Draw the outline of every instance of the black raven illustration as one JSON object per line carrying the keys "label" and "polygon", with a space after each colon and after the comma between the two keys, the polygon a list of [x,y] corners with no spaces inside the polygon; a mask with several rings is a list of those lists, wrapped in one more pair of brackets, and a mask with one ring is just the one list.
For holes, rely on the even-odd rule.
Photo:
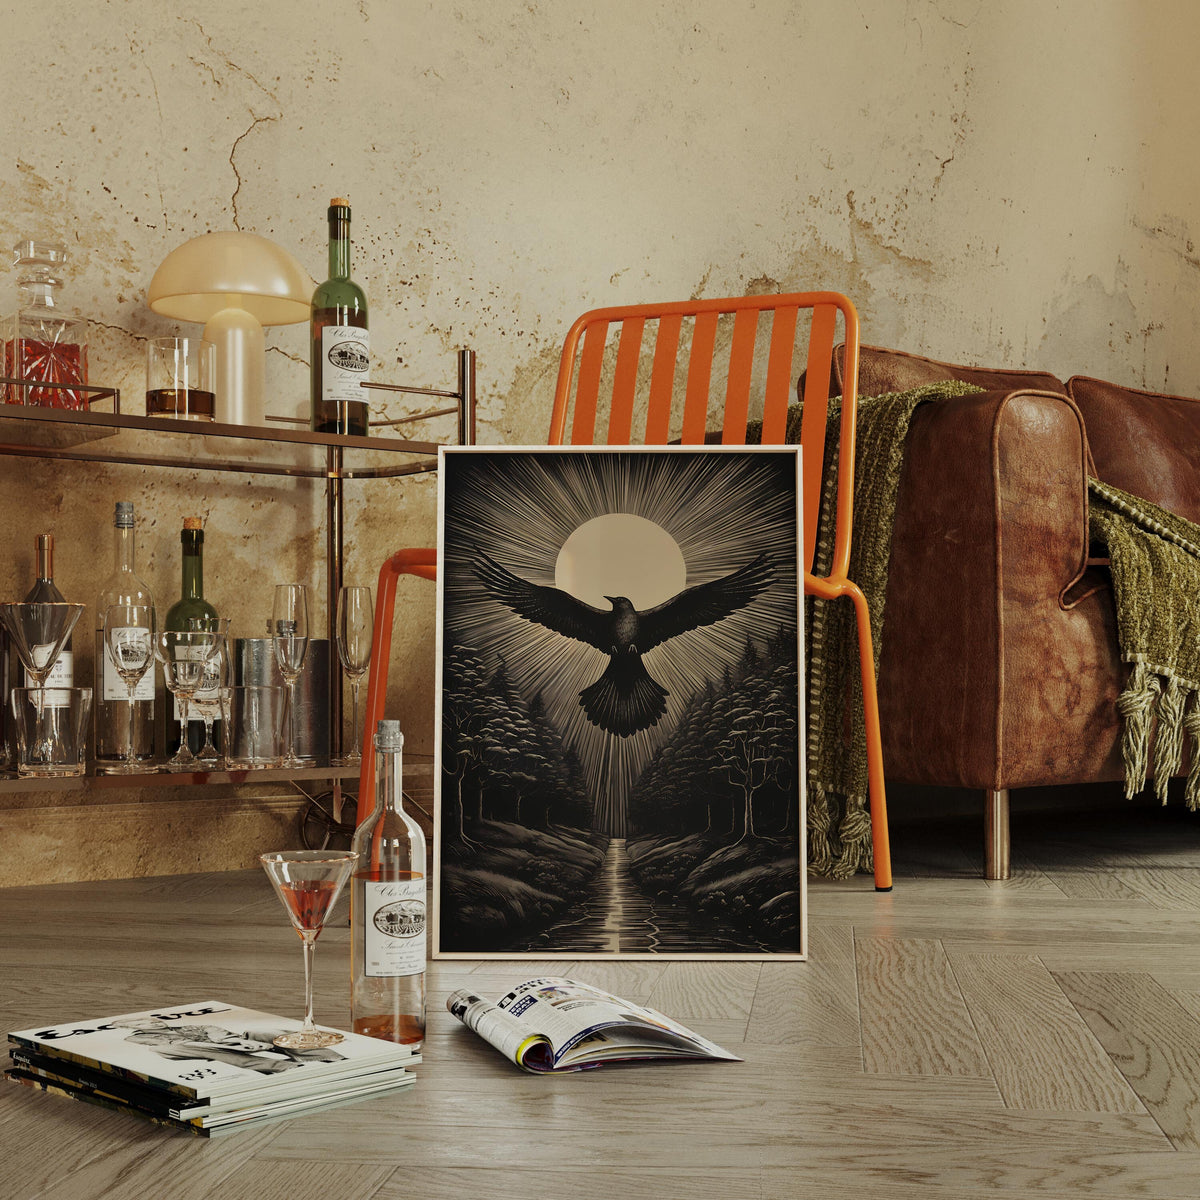
{"label": "black raven illustration", "polygon": [[514,574],[476,547],[477,559],[471,567],[490,595],[516,614],[563,635],[584,642],[610,655],[610,662],[601,677],[580,693],[580,702],[591,724],[624,738],[656,724],[665,712],[668,692],[648,674],[642,660],[643,653],[687,631],[718,622],[749,603],[770,585],[775,575],[764,553],[722,578],[688,588],[656,607],[639,612],[625,596],[605,596],[612,606],[609,612],[585,603],[559,588],[536,585]]}

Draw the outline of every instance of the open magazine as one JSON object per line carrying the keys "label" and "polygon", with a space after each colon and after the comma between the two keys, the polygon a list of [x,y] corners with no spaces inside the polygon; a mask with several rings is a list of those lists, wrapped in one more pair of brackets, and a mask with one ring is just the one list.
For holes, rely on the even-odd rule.
{"label": "open magazine", "polygon": [[536,978],[523,983],[496,1002],[486,1001],[465,988],[454,992],[447,999],[448,1010],[522,1069],[536,1073],[584,1069],[612,1062],[652,1059],[711,1059],[741,1062],[739,1057],[653,1009],[624,1000],[586,984],[560,978]]}

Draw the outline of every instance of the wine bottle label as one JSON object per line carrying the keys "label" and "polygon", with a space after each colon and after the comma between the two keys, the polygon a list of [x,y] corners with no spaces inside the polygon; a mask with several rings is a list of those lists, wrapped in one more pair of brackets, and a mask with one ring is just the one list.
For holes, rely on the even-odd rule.
{"label": "wine bottle label", "polygon": [[365,954],[364,975],[371,977],[396,977],[420,974],[426,969],[426,899],[425,879],[365,883]]}
{"label": "wine bottle label", "polygon": [[326,326],[322,331],[322,400],[336,402],[365,401],[368,397],[359,384],[370,379],[369,331],[364,328],[349,326]]}
{"label": "wine bottle label", "polygon": [[[102,697],[103,701],[128,700],[129,696],[127,685],[117,670],[110,648],[105,643],[102,670]],[[133,697],[135,701],[153,701],[155,697],[155,685],[153,660],[147,670],[136,684]]]}
{"label": "wine bottle label", "polygon": [[[73,687],[73,652],[64,648],[60,653],[46,679],[45,685],[46,689],[45,704],[56,707],[68,706],[70,697],[58,689],[65,689]],[[48,644],[34,646],[32,650],[34,661],[41,665],[48,657],[54,646]],[[33,676],[25,669],[24,674],[24,684],[26,688],[35,688],[39,686]]]}

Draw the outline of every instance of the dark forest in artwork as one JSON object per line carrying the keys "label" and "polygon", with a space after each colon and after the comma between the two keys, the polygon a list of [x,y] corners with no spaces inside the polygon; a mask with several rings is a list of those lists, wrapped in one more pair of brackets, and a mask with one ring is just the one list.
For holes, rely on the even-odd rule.
{"label": "dark forest in artwork", "polygon": [[439,950],[452,953],[617,954],[799,953],[801,928],[798,703],[796,459],[787,451],[495,451],[447,452],[444,465],[439,851]]}

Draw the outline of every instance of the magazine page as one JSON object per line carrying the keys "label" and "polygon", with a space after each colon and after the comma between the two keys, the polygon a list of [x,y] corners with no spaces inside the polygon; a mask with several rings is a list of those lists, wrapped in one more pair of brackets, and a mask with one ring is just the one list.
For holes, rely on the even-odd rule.
{"label": "magazine page", "polygon": [[494,1004],[466,992],[456,992],[447,1003],[451,1011],[513,1061],[531,1071],[570,1069],[621,1059],[656,1057],[698,1057],[740,1061],[736,1056],[655,1010],[626,1001],[586,984],[552,977],[527,980]]}
{"label": "magazine page", "polygon": [[447,1009],[470,1029],[478,1034],[517,1065],[531,1071],[544,1071],[553,1069],[553,1057],[546,1037],[531,1031],[528,1025],[493,1003],[466,989],[460,989],[451,994],[447,1001]]}
{"label": "magazine page", "polygon": [[187,1098],[205,1099],[267,1089],[283,1097],[303,1090],[310,1078],[331,1079],[373,1063],[418,1061],[407,1047],[346,1032],[344,1041],[333,1047],[306,1051],[276,1048],[272,1041],[278,1034],[301,1027],[300,1021],[214,1001],[201,1001],[129,1014],[77,1021],[9,1033],[10,1040],[33,1050],[170,1089]]}

